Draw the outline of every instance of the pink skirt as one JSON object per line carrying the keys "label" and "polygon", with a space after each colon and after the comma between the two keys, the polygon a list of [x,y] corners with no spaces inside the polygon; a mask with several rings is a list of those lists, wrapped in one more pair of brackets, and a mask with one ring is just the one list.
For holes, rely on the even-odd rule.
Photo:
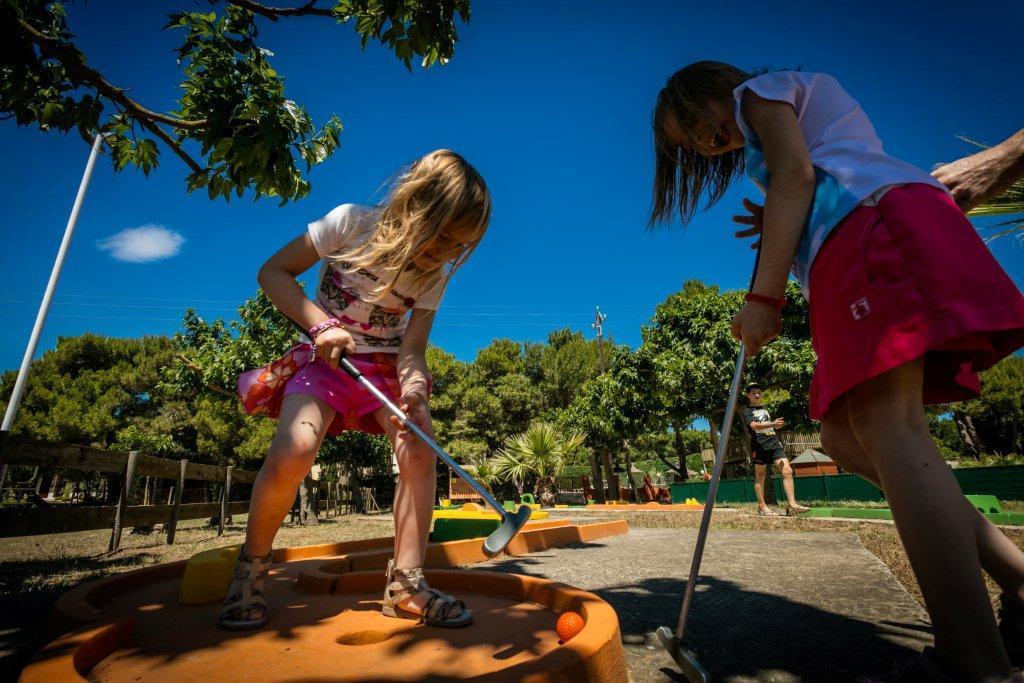
{"label": "pink skirt", "polygon": [[809,288],[810,324],[817,363],[810,390],[810,417],[821,420],[836,399],[867,380],[921,356],[925,357],[923,403],[943,403],[976,398],[980,390],[978,374],[1024,345],[1024,297],[991,254],[971,224],[947,194],[926,184],[911,184],[889,190],[877,206],[859,206],[833,231],[813,262]]}
{"label": "pink skirt", "polygon": [[[250,415],[263,415],[276,419],[279,415],[284,397],[293,394],[305,394],[317,397],[336,411],[336,415],[328,429],[328,433],[337,434],[347,430],[357,430],[372,434],[385,433],[373,414],[382,407],[375,397],[340,369],[333,369],[326,363],[312,355],[312,345],[300,344],[291,349],[281,358],[266,366],[245,372],[239,376],[238,391],[244,408]],[[398,404],[401,389],[397,374],[397,355],[393,353],[367,353],[348,356],[348,360],[356,366],[372,384]]]}

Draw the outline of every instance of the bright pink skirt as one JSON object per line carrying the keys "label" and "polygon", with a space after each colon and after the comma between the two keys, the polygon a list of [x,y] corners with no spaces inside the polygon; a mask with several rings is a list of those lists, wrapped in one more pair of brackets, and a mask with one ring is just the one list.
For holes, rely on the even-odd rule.
{"label": "bright pink skirt", "polygon": [[967,218],[946,193],[925,184],[913,184],[891,189],[875,207],[859,206],[833,231],[813,262],[809,288],[810,322],[817,363],[810,390],[810,417],[821,420],[834,400],[867,380],[917,358],[925,357],[924,403],[943,403],[975,398],[980,390],[978,374],[1024,345],[1024,297],[994,258]]}
{"label": "bright pink skirt", "polygon": [[[337,434],[347,430],[358,430],[372,434],[385,433],[373,414],[382,407],[375,397],[340,369],[333,369],[321,359],[313,357],[311,344],[299,344],[291,349],[281,358],[266,366],[242,373],[238,381],[238,392],[247,413],[277,418],[285,395],[306,394],[319,398],[336,411],[336,415],[328,429],[328,433]],[[397,403],[401,392],[396,366],[397,355],[393,353],[366,353],[348,356],[348,360],[356,366],[372,384]]]}

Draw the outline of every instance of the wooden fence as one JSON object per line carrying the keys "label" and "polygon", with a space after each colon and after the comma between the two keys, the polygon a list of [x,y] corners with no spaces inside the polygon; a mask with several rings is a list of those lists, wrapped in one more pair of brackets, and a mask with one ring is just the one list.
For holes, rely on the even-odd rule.
{"label": "wooden fence", "polygon": [[[173,460],[144,455],[134,451],[126,453],[66,444],[51,444],[25,439],[10,439],[6,445],[3,456],[3,464],[54,469],[66,469],[116,475],[119,492],[116,505],[67,505],[42,503],[43,507],[10,506],[0,508],[0,537],[46,534],[112,528],[109,550],[116,550],[119,546],[123,528],[166,523],[167,543],[173,543],[178,521],[219,516],[218,535],[222,535],[225,518],[248,511],[249,501],[230,501],[232,483],[253,483],[256,473],[248,471],[191,462],[187,459]],[[130,499],[135,479],[141,477],[172,480],[174,484],[168,504],[130,505]],[[220,485],[220,502],[182,503],[185,480],[214,482]]]}

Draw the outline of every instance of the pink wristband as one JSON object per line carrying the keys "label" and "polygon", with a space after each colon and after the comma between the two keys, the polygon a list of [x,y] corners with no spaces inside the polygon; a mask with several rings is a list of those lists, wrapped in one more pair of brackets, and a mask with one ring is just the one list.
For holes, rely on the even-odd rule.
{"label": "pink wristband", "polygon": [[339,327],[341,326],[341,322],[335,318],[330,318],[313,326],[309,331],[310,338],[314,343],[317,336],[322,332],[327,329]]}

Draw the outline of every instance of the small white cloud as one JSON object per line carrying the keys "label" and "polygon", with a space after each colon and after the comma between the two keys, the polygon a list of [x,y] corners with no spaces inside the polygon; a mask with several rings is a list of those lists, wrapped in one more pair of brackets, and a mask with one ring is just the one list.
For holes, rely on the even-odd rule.
{"label": "small white cloud", "polygon": [[129,228],[97,242],[98,249],[108,251],[115,260],[134,263],[145,263],[170,258],[178,254],[185,239],[181,234],[158,225],[149,224],[134,228]]}

